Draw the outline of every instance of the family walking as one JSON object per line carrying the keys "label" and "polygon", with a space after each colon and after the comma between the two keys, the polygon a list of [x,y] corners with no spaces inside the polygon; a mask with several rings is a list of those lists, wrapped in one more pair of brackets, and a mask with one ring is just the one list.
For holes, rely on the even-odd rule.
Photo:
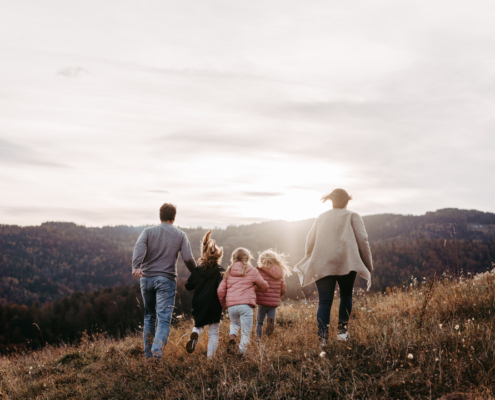
{"label": "family walking", "polygon": [[[244,355],[251,341],[254,311],[257,307],[256,340],[260,341],[263,334],[263,327],[267,319],[266,335],[271,335],[275,328],[276,310],[286,290],[285,277],[292,274],[284,254],[269,249],[260,253],[255,268],[252,264],[253,256],[248,249],[240,247],[233,251],[229,265],[225,270],[220,266],[224,252],[211,237],[211,230],[203,238],[200,257],[196,263],[188,240],[184,232],[173,226],[176,214],[176,206],[166,203],[160,209],[161,224],[143,230],[135,246],[132,265],[132,274],[139,279],[144,305],[144,322],[143,339],[146,359],[160,359],[168,339],[174,306],[177,270],[177,260],[179,252],[191,274],[186,283],[186,289],[193,291],[192,310],[195,324],[186,346],[188,353],[193,352],[201,334],[208,328],[209,338],[207,356],[213,358],[217,349],[220,323],[223,310],[227,308],[231,325],[227,352]],[[315,282],[318,290],[319,302],[317,313],[318,336],[321,346],[327,342],[330,315],[336,283],[340,290],[340,299],[337,340],[348,340],[348,324],[352,309],[352,297],[355,278],[359,275],[368,281],[368,289],[371,285],[372,259],[368,238],[362,218],[356,213],[346,209],[351,196],[344,189],[336,189],[322,198],[323,202],[331,200],[334,207],[318,216],[307,237],[304,257],[293,269],[298,274],[302,287]]]}

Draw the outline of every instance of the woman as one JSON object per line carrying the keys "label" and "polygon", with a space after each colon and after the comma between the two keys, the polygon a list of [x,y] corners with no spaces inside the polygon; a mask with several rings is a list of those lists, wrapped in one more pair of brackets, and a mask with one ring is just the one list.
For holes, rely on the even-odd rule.
{"label": "woman", "polygon": [[355,278],[358,274],[368,281],[368,291],[371,285],[372,259],[368,238],[362,218],[356,213],[346,209],[348,202],[352,198],[344,189],[336,189],[320,200],[324,202],[331,200],[334,208],[319,215],[307,237],[306,243],[305,258],[298,263],[294,269],[299,275],[302,287],[315,281],[318,289],[319,303],[317,314],[318,332],[320,343],[324,344],[328,337],[328,327],[336,282],[340,286],[340,301],[338,331],[338,340],[347,340],[348,336],[347,330],[349,318],[352,308],[352,295]]}

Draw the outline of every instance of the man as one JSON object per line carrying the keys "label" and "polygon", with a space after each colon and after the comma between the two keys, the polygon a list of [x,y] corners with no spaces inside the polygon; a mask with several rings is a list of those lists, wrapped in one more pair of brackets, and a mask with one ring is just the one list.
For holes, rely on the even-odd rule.
{"label": "man", "polygon": [[[160,360],[163,354],[162,350],[168,339],[175,299],[178,253],[180,252],[187,268],[191,271],[196,267],[189,242],[185,233],[173,226],[176,214],[176,206],[165,202],[160,209],[160,216],[161,224],[144,229],[137,241],[134,250],[132,265],[132,273],[135,277],[140,278],[140,284],[144,305],[144,327],[143,336],[146,359],[153,359]],[[158,318],[157,330],[155,333],[155,326]]]}

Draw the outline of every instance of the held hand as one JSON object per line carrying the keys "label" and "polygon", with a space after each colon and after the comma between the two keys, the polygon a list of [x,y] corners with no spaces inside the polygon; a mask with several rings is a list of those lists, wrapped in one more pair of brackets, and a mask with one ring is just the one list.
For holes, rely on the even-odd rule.
{"label": "held hand", "polygon": [[135,269],[134,269],[132,273],[136,278],[139,278],[143,276],[146,276],[144,272],[139,268]]}

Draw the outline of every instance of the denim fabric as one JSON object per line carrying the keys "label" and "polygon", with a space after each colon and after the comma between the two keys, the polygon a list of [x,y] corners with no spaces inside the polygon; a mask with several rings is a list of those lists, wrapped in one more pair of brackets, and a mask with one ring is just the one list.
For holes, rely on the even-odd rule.
{"label": "denim fabric", "polygon": [[251,337],[253,322],[253,309],[248,305],[236,305],[228,308],[229,316],[231,321],[230,330],[230,334],[238,335],[239,327],[241,330],[241,338],[239,348],[241,353],[245,353],[249,344]]}
{"label": "denim fabric", "polygon": [[257,323],[256,334],[259,339],[262,335],[263,328],[265,317],[266,315],[267,319],[267,320],[272,317],[273,317],[275,321],[276,315],[276,307],[274,307],[258,306],[257,315]]}
{"label": "denim fabric", "polygon": [[339,313],[338,332],[343,334],[347,332],[349,318],[352,310],[352,296],[354,283],[357,272],[353,271],[346,275],[338,276],[334,275],[325,277],[316,281],[319,298],[319,304],[317,312],[318,333],[320,340],[326,340],[328,337],[328,331],[331,311],[336,283],[339,283],[340,293],[340,302]]}
{"label": "denim fabric", "polygon": [[[144,327],[143,336],[146,358],[154,357],[160,359],[162,356],[162,348],[166,345],[170,330],[170,325],[174,308],[175,296],[176,282],[164,276],[157,276],[153,277],[140,277],[140,284],[144,305]],[[157,329],[155,334],[155,328],[157,324]]]}
{"label": "denim fabric", "polygon": [[209,327],[209,332],[208,330],[209,338],[208,343],[207,358],[212,359],[215,355],[218,345],[219,331],[220,323],[215,323],[201,327],[194,327],[192,331],[198,333],[198,338],[204,331],[207,326]]}

